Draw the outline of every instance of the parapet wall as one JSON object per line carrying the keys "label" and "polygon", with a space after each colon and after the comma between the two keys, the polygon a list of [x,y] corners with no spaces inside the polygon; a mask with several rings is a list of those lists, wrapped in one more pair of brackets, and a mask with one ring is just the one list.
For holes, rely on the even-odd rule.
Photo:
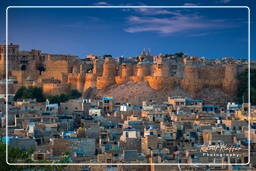
{"label": "parapet wall", "polygon": [[167,89],[175,87],[174,86],[179,84],[179,79],[175,77],[169,77],[153,76],[146,76],[145,79],[149,84],[151,88],[155,89],[156,90],[162,90]]}
{"label": "parapet wall", "polygon": [[126,82],[130,80],[130,76],[134,75],[133,74],[133,65],[130,63],[126,63],[128,64],[122,64],[120,68],[119,76],[115,77],[115,81],[117,84],[121,84]]}
{"label": "parapet wall", "polygon": [[117,71],[116,69],[117,65],[114,59],[110,58],[106,57],[108,58],[105,58],[103,66],[103,73],[101,77],[97,77],[97,80],[96,85],[97,89],[103,89],[111,85],[115,84],[115,78]]}
{"label": "parapet wall", "polygon": [[204,67],[196,66],[186,65],[184,71],[184,77],[180,84],[182,88],[192,93],[197,93],[200,89],[205,88],[216,88],[221,89],[227,93],[231,95],[235,95],[237,88],[237,84],[236,75],[237,71],[236,66],[232,65],[220,66],[202,66]]}
{"label": "parapet wall", "polygon": [[85,92],[88,88],[92,87],[90,88],[95,88],[96,86],[97,76],[95,74],[91,73],[87,73],[85,76],[85,81],[83,91]]}
{"label": "parapet wall", "polygon": [[68,61],[64,60],[47,60],[46,63],[46,71],[49,72],[57,72],[70,73],[72,71],[72,67],[70,66]]}
{"label": "parapet wall", "polygon": [[70,87],[66,84],[58,83],[44,83],[42,86],[43,92],[48,95],[52,95],[65,94],[69,91]]}
{"label": "parapet wall", "polygon": [[[29,85],[35,80],[34,84],[43,88],[44,92],[51,94],[65,93],[70,89],[76,89],[81,92],[85,92],[89,87],[95,87],[98,89],[103,89],[115,84],[122,84],[131,80],[134,82],[147,81],[150,87],[156,90],[162,90],[172,88],[175,86],[179,86],[191,93],[196,93],[203,88],[217,88],[222,90],[231,95],[235,95],[237,88],[238,81],[236,80],[237,70],[236,65],[224,65],[226,66],[218,65],[195,65],[189,64],[178,66],[177,72],[171,63],[159,62],[154,63],[140,62],[136,64],[132,63],[124,63],[119,66],[114,58],[107,57],[104,59],[97,59],[88,63],[84,61],[76,60],[75,58],[70,60],[65,56],[56,56],[57,59],[53,59],[49,56],[45,62],[45,71],[40,73],[35,67],[31,68],[32,72],[26,72],[19,70],[12,70],[10,74],[18,80],[18,86],[21,86],[25,84]],[[40,80],[49,79],[52,78],[60,82],[56,83],[44,83],[40,83]],[[86,67],[93,64],[92,72],[86,73]],[[27,80],[28,78],[33,81]],[[30,66],[36,66],[34,64]]]}
{"label": "parapet wall", "polygon": [[85,79],[84,78],[84,74],[75,74],[69,73],[68,76],[68,84],[69,84],[71,89],[76,89],[81,92],[82,92],[84,87],[84,83]]}

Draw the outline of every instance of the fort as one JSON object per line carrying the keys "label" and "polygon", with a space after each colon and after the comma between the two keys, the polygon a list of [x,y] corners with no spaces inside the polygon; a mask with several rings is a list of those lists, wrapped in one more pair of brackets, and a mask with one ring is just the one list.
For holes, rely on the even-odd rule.
{"label": "fort", "polygon": [[[123,84],[129,81],[138,82],[144,81],[148,82],[149,86],[154,89],[159,91],[173,88],[177,85],[193,95],[203,88],[210,88],[219,89],[232,96],[236,95],[236,91],[238,82],[236,78],[237,73],[248,66],[246,64],[238,63],[235,60],[225,59],[208,60],[204,58],[193,57],[183,54],[182,56],[172,55],[166,55],[160,54],[157,56],[150,55],[150,53],[143,50],[140,56],[136,57],[122,58],[124,57],[114,58],[109,55],[108,56],[100,57],[93,55],[89,55],[85,58],[81,59],[75,56],[66,54],[53,54],[43,53],[39,50],[23,51],[19,51],[19,45],[10,44],[8,47],[8,74],[12,81],[8,80],[9,92],[14,94],[17,89],[22,86],[35,86],[42,87],[45,94],[57,94],[64,93],[72,89],[75,89],[83,93],[90,88],[105,89],[112,85],[116,85]],[[0,45],[0,79],[5,81],[7,59],[6,61],[6,45]],[[0,89],[1,93],[5,93],[5,84],[1,84]]]}

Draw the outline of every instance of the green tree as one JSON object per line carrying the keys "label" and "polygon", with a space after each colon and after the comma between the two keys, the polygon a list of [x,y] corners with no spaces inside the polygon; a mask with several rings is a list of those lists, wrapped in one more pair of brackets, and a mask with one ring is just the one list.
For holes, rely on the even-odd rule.
{"label": "green tree", "polygon": [[64,102],[69,100],[70,99],[69,95],[64,94],[60,94],[58,98],[59,98],[59,102]]}
{"label": "green tree", "polygon": [[[28,160],[31,154],[27,151],[24,151],[16,147],[13,147],[9,146],[8,149],[8,162],[10,163],[25,162]],[[23,167],[22,166],[18,166],[8,165],[6,162],[6,145],[2,142],[0,142],[0,170],[6,171],[17,170],[22,170]]]}
{"label": "green tree", "polygon": [[22,87],[18,89],[16,93],[15,92],[14,100],[23,99],[36,99],[37,102],[41,102],[45,101],[45,99],[42,89],[38,87],[33,87],[31,86],[27,88],[26,87]]}
{"label": "green tree", "polygon": [[54,96],[49,96],[47,97],[50,103],[60,103],[59,100],[58,96],[59,97],[60,96],[56,95]]}
{"label": "green tree", "polygon": [[[248,100],[248,69],[246,69],[238,74],[237,76],[238,82],[239,80],[237,95],[237,101],[240,103],[249,101]],[[256,105],[256,69],[251,69],[250,72],[250,81],[251,85],[250,87],[251,103],[252,105]]]}
{"label": "green tree", "polygon": [[62,94],[58,95],[50,96],[47,97],[51,104],[52,103],[56,103],[60,104],[61,102],[65,102],[71,99],[81,98],[79,97],[81,97],[81,93],[79,91],[75,90],[71,90],[68,94]]}
{"label": "green tree", "polygon": [[79,91],[75,90],[71,90],[68,95],[69,95],[71,99],[73,99],[81,97],[81,93]]}
{"label": "green tree", "polygon": [[93,64],[88,64],[87,68],[86,69],[87,73],[89,71],[92,71],[94,67]]}
{"label": "green tree", "polygon": [[180,58],[182,58],[185,54],[183,52],[178,52],[173,55]]}
{"label": "green tree", "polygon": [[112,57],[112,55],[110,54],[106,54],[102,57],[105,59],[107,57]]}
{"label": "green tree", "polygon": [[45,98],[43,93],[42,88],[36,87],[32,87],[33,89],[32,88],[33,93],[33,97],[38,101],[36,102],[41,102],[45,101]]}
{"label": "green tree", "polygon": [[[61,166],[51,166],[50,163],[54,162],[52,161],[45,160],[39,161],[37,162],[40,163],[49,163],[48,165],[44,166],[39,165],[37,166],[18,166],[8,165],[6,162],[6,145],[2,142],[0,140],[0,170],[3,171],[20,171],[25,169],[30,170],[35,170],[52,171],[62,171],[65,166],[59,165]],[[22,150],[16,147],[14,147],[8,146],[8,162],[11,163],[33,163],[33,162],[30,158],[33,152],[33,150]],[[58,163],[69,163],[69,157],[70,156],[66,155],[60,160],[56,162]]]}
{"label": "green tree", "polygon": [[169,57],[173,56],[169,53],[165,54],[165,57]]}
{"label": "green tree", "polygon": [[23,98],[25,95],[26,87],[21,86],[23,87],[19,88],[15,94],[14,99],[15,100]]}

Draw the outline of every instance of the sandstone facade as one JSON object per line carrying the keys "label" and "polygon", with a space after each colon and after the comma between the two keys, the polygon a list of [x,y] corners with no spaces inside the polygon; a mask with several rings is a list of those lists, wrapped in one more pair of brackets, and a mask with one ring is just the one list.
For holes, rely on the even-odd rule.
{"label": "sandstone facade", "polygon": [[[167,58],[161,54],[153,57],[148,53],[143,52],[142,55],[137,58],[127,58],[133,60],[120,62],[116,59],[111,57],[99,58],[95,56],[83,60],[71,55],[47,54],[37,50],[25,51],[19,51],[19,45],[9,45],[9,75],[13,77],[17,80],[16,84],[11,86],[14,90],[21,86],[37,86],[42,87],[44,92],[48,94],[55,94],[66,93],[68,90],[75,89],[81,92],[85,92],[89,88],[104,89],[112,85],[125,83],[129,81],[138,82],[143,81],[147,81],[151,88],[158,90],[170,89],[176,86],[179,86],[191,93],[196,93],[203,88],[217,88],[222,90],[231,95],[235,95],[238,82],[236,78],[238,70],[236,64],[222,65],[212,65],[200,64],[200,61],[194,59],[190,61],[187,59],[182,62],[180,59],[171,59]],[[4,79],[5,69],[5,46],[1,44],[0,48],[1,52],[0,59],[0,69],[1,79]]]}

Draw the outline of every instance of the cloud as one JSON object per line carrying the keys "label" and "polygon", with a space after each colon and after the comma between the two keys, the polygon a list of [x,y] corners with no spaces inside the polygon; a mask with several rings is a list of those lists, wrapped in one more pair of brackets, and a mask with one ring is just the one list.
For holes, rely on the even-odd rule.
{"label": "cloud", "polygon": [[104,6],[111,5],[107,2],[102,2],[104,1],[95,3],[93,4],[96,5]]}
{"label": "cloud", "polygon": [[210,34],[209,32],[204,32],[200,33],[196,33],[189,35],[192,37],[201,37],[206,36]]}
{"label": "cloud", "polygon": [[192,3],[185,3],[182,5],[187,6],[198,6],[200,4]]}
{"label": "cloud", "polygon": [[180,13],[175,11],[171,11],[166,9],[150,8],[139,8],[135,9],[136,12],[143,15],[179,15]]}
{"label": "cloud", "polygon": [[178,15],[161,18],[162,17],[155,17],[141,16],[143,17],[136,16],[132,16],[128,17],[128,22],[129,26],[125,29],[125,31],[130,33],[147,32],[156,32],[162,34],[167,34],[169,35],[175,33],[194,30],[196,31],[214,29],[220,29],[227,28],[236,27],[233,23],[229,23],[225,20],[207,20],[204,18],[198,15],[194,14],[190,14],[182,15],[180,14]]}
{"label": "cloud", "polygon": [[227,3],[231,2],[231,0],[220,0],[221,3]]}

